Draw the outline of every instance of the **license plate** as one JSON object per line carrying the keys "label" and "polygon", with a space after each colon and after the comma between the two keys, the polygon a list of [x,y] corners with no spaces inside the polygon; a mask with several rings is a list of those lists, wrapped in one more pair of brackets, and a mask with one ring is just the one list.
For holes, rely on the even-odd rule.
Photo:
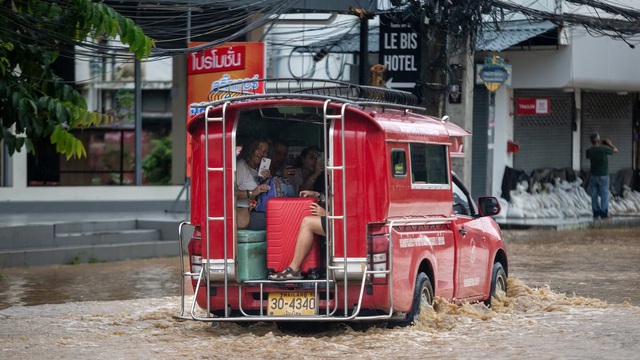
{"label": "license plate", "polygon": [[268,300],[268,314],[271,316],[302,316],[315,315],[316,299],[313,293],[303,292],[305,293],[269,293]]}

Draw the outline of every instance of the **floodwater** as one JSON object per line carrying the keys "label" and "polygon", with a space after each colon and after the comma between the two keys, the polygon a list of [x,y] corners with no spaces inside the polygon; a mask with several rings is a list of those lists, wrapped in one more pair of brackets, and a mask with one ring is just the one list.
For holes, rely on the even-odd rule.
{"label": "floodwater", "polygon": [[0,359],[22,359],[28,356],[44,359],[92,358],[97,359],[175,359],[184,358],[207,359],[245,358],[272,359],[295,357],[304,359],[353,357],[358,358],[378,358],[382,357],[468,359],[495,357],[515,359],[603,359],[638,358],[640,349],[640,228],[573,231],[504,231],[510,257],[509,292],[489,309],[480,304],[452,305],[439,299],[415,327],[397,329],[373,328],[361,333],[340,325],[311,334],[282,333],[274,324],[259,323],[247,328],[225,323],[211,324],[173,319],[179,308],[179,258],[157,259],[82,265],[0,270]]}

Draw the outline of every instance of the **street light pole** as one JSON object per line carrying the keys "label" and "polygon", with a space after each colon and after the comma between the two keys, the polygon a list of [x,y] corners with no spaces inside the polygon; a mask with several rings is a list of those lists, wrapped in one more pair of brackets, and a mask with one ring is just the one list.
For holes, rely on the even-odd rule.
{"label": "street light pole", "polygon": [[137,57],[135,60],[135,100],[135,185],[138,186],[142,185],[142,96],[141,73],[141,62]]}

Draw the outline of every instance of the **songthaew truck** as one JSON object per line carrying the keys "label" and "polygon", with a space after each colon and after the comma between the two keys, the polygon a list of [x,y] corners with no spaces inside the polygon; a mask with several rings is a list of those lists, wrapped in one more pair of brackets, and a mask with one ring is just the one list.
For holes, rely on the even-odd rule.
{"label": "songthaew truck", "polygon": [[[339,322],[378,321],[393,325],[412,324],[420,315],[421,307],[432,303],[435,295],[456,303],[482,301],[487,304],[506,291],[508,268],[507,254],[499,226],[491,218],[501,210],[496,197],[480,197],[476,203],[452,169],[452,158],[464,157],[463,138],[472,134],[449,121],[419,114],[416,98],[408,92],[327,81],[302,81],[281,79],[234,83],[213,90],[201,113],[192,117],[188,123],[191,145],[190,222],[180,225],[180,249],[188,248],[188,262],[182,262],[182,303],[178,318],[212,322]],[[325,164],[323,193],[326,201],[325,238],[317,236],[301,267],[303,279],[273,281],[268,274],[284,269],[291,260],[302,218],[309,215],[309,203],[296,195],[270,198],[266,206],[266,228],[262,230],[239,230],[236,207],[239,195],[237,185],[237,157],[244,140],[257,135],[287,140],[291,157],[300,146],[317,146]],[[193,287],[193,301],[186,304],[185,285]],[[256,82],[264,82],[265,94],[254,93]]]}

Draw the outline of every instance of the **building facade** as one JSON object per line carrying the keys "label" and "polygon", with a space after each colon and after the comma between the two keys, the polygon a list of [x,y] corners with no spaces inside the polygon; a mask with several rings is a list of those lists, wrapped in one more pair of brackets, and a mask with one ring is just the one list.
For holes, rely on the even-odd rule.
{"label": "building facade", "polygon": [[[578,171],[588,169],[588,163],[584,155],[590,133],[597,131],[610,138],[621,151],[611,161],[610,170],[638,169],[638,94],[640,90],[640,73],[635,68],[640,61],[640,52],[622,41],[607,37],[595,37],[579,27],[543,24],[537,28],[530,23],[496,35],[499,47],[482,47],[473,55],[463,53],[448,61],[460,66],[460,101],[446,104],[446,112],[454,122],[475,133],[465,144],[467,156],[461,164],[454,164],[475,197],[486,194],[501,196],[501,182],[506,167],[530,171],[541,168],[571,168]],[[165,206],[178,198],[185,183],[186,95],[186,55],[170,57],[142,63],[142,158],[152,152],[155,141],[167,137],[172,140],[171,179],[168,185],[158,185],[148,179],[143,179],[143,186],[133,186],[132,150],[134,131],[131,124],[133,81],[132,63],[106,56],[76,59],[73,65],[74,79],[87,99],[89,108],[114,115],[121,120],[103,128],[83,131],[79,136],[84,140],[88,155],[86,159],[69,162],[49,149],[46,142],[39,144],[43,150],[36,158],[21,151],[10,157],[3,151],[0,169],[0,211],[40,208],[42,202],[56,204],[69,201],[88,205],[97,202],[151,202]],[[287,22],[273,28],[257,30],[246,36],[247,41],[267,41],[269,76],[290,77],[305,75],[313,68],[314,76],[356,82],[358,56],[336,52],[317,62],[313,61],[313,50],[304,51],[304,47],[328,35],[305,37],[300,35],[315,27],[328,29],[341,37],[351,29],[347,19],[354,15],[343,15],[336,18],[325,15],[289,17]],[[512,85],[500,87],[492,96],[484,86],[475,84],[475,63],[481,63],[486,56],[499,56],[512,66]],[[523,99],[545,99],[550,109],[543,114],[520,113],[517,107]],[[550,12],[572,11],[564,1],[548,0],[531,5]],[[291,44],[302,46],[300,51],[291,52]],[[372,65],[378,55],[369,56]],[[379,48],[369,43],[371,52]],[[637,6],[627,0],[627,6]]]}
{"label": "building facade", "polygon": [[[477,52],[475,58],[478,63],[486,56],[499,55],[512,67],[512,83],[497,90],[492,98],[484,85],[474,86],[474,129],[475,134],[493,133],[493,137],[474,136],[473,161],[474,193],[487,192],[500,197],[502,180],[506,166],[528,172],[544,168],[570,168],[577,172],[590,170],[584,151],[590,147],[589,135],[595,131],[610,139],[621,151],[609,159],[609,171],[615,173],[624,169],[638,170],[638,98],[640,90],[640,74],[635,68],[640,58],[640,53],[624,42],[610,37],[593,37],[580,27],[554,28],[549,31],[557,33],[555,45],[531,45],[524,41],[496,52]],[[528,110],[538,99],[549,108],[537,111]],[[544,30],[539,36],[550,33]]]}

